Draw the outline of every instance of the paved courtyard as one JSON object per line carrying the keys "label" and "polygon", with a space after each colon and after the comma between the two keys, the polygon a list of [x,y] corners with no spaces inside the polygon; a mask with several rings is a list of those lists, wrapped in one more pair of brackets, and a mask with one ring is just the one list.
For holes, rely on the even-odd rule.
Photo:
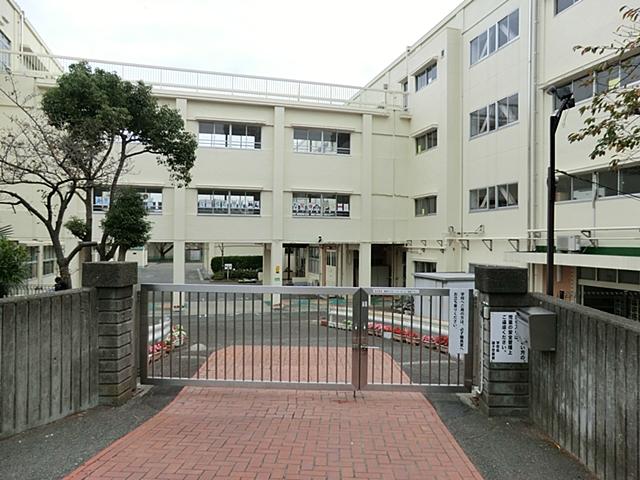
{"label": "paved courtyard", "polygon": [[[211,478],[250,479],[426,479],[443,480],[482,478],[422,394],[403,392],[358,392],[355,399],[352,392],[273,390],[186,387],[164,410],[135,430],[107,448],[70,475],[68,479],[207,479]],[[228,347],[209,358],[209,365],[222,364],[224,358],[232,356],[239,364],[244,356]],[[400,366],[394,365],[394,370],[401,375]]]}

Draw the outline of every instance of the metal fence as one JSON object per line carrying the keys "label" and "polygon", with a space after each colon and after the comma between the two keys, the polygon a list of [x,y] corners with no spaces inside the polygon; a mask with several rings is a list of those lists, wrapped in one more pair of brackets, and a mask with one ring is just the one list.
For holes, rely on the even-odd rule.
{"label": "metal fence", "polygon": [[0,57],[5,59],[2,63],[8,63],[13,72],[23,72],[43,78],[55,78],[68,70],[70,65],[86,60],[91,67],[117,73],[123,79],[135,82],[141,80],[159,90],[185,91],[200,91],[214,94],[292,102],[371,109],[403,109],[403,92],[345,85],[226,73],[170,67],[148,65],[45,54],[32,52],[19,52],[0,49]]}
{"label": "metal fence", "polygon": [[140,362],[142,383],[194,385],[260,386],[290,388],[357,389],[417,388],[436,386],[460,389],[464,384],[464,356],[448,354],[448,317],[443,314],[442,298],[448,296],[448,289],[395,290],[391,293],[378,289],[315,287],[291,287],[142,284],[140,295]]}
{"label": "metal fence", "polygon": [[17,297],[22,296],[33,295],[43,293],[49,293],[54,291],[54,285],[28,284],[23,285],[15,285],[8,287],[7,292],[7,297]]}
{"label": "metal fence", "polygon": [[98,399],[98,349],[97,324],[95,320],[95,292],[88,288],[55,293],[11,298],[0,300],[0,437],[17,433],[64,417],[97,405]]}

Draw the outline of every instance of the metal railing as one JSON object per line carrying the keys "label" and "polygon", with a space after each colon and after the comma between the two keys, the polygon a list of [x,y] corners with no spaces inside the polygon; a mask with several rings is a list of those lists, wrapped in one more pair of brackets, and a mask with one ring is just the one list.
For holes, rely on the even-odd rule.
{"label": "metal railing", "polygon": [[245,386],[354,390],[370,389],[420,388],[436,386],[460,389],[464,384],[464,356],[448,354],[448,317],[443,310],[449,289],[394,289],[391,293],[377,289],[363,289],[343,287],[292,287],[143,284],[140,291],[140,350],[141,382],[155,384]]}
{"label": "metal railing", "polygon": [[54,291],[54,285],[50,284],[49,285],[33,284],[26,284],[22,285],[15,285],[8,287],[7,292],[7,297],[13,297],[33,295],[43,293],[48,293]]}
{"label": "metal railing", "polygon": [[365,109],[403,109],[403,92],[346,85],[238,74],[121,62],[37,53],[0,50],[0,64],[9,67],[13,73],[24,73],[43,78],[55,78],[68,70],[70,65],[85,61],[92,67],[116,73],[123,79],[135,82],[142,81],[154,87],[155,91],[199,92],[215,95],[230,96],[281,102],[310,104]]}

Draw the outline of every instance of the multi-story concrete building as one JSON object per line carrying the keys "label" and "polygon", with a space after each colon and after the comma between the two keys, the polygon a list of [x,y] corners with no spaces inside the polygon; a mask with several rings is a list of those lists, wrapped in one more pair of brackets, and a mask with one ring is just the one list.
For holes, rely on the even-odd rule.
{"label": "multi-story concrete building", "polygon": [[[131,80],[142,79],[152,84],[160,102],[177,108],[200,143],[192,182],[187,188],[174,188],[153,157],[140,158],[125,180],[145,193],[154,224],[151,242],[142,250],[129,253],[132,258],[154,256],[159,244],[173,244],[173,281],[184,282],[185,260],[191,255],[207,264],[220,245],[226,245],[226,254],[241,252],[263,254],[265,284],[300,283],[327,285],[413,285],[413,272],[473,270],[475,264],[529,265],[533,289],[544,289],[546,188],[549,142],[548,119],[556,107],[549,87],[572,89],[579,105],[623,76],[629,84],[639,78],[637,56],[614,64],[607,75],[593,73],[607,57],[581,56],[573,51],[575,44],[608,44],[621,20],[619,9],[627,0],[466,0],[363,88],[109,62],[91,62]],[[637,198],[627,194],[640,193],[640,168],[630,164],[615,172],[608,169],[608,159],[589,160],[592,143],[568,144],[567,135],[583,125],[577,107],[566,112],[558,134],[558,168],[569,175],[558,175],[556,294],[638,319],[640,280],[640,245]],[[47,88],[73,59],[39,54],[48,52],[12,0],[1,0],[0,38],[7,51],[3,57],[28,88]],[[45,235],[21,212],[2,211],[2,223],[14,224],[16,239],[28,245],[39,243],[34,271],[39,276],[50,272]],[[93,197],[98,223],[109,201],[99,189]]]}

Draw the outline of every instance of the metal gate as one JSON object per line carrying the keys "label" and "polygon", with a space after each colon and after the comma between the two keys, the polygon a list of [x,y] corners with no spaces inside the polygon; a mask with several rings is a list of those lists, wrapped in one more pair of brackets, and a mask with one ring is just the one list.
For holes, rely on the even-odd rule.
{"label": "metal gate", "polygon": [[422,389],[429,387],[465,390],[465,363],[470,364],[470,355],[451,355],[448,351],[449,330],[446,301],[449,294],[448,289],[363,289],[353,288],[143,284],[140,289],[139,322],[140,382],[150,384],[352,390],[373,389]]}

